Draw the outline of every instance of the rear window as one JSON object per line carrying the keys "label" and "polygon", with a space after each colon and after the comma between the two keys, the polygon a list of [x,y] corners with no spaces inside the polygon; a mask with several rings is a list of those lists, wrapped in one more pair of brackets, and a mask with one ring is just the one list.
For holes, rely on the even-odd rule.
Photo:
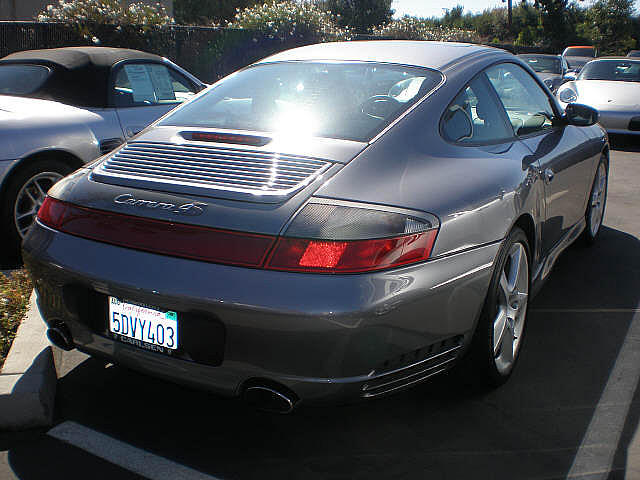
{"label": "rear window", "polygon": [[345,63],[283,62],[253,66],[230,76],[209,92],[184,105],[161,121],[160,125],[199,127],[269,132],[291,135],[305,135],[361,141],[367,141],[439,84],[442,78],[440,73],[429,69],[396,65],[352,62]]}
{"label": "rear window", "polygon": [[566,49],[564,55],[567,56],[576,56],[595,57],[595,49],[592,47],[571,47]]}
{"label": "rear window", "polygon": [[32,93],[36,91],[44,84],[50,73],[50,69],[44,66],[35,65],[5,64],[0,66],[0,94],[13,95],[24,95]]}

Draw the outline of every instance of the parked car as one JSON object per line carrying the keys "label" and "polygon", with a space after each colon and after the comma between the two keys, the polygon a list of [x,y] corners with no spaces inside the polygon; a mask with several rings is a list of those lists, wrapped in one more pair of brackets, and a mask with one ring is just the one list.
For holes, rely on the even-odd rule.
{"label": "parked car", "polygon": [[562,105],[574,102],[588,105],[598,110],[599,114],[599,122],[609,133],[626,134],[640,134],[640,108],[638,100],[640,96],[640,60],[628,57],[602,57],[587,63],[575,81],[569,82],[562,86],[558,92],[558,98]]}
{"label": "parked car", "polygon": [[625,56],[630,57],[640,57],[640,50],[632,50]]}
{"label": "parked car", "polygon": [[3,234],[3,259],[17,256],[22,239],[30,227],[47,190],[59,179],[87,162],[107,153],[140,131],[147,125],[205,87],[201,81],[165,58],[134,50],[98,47],[72,47],[18,52],[0,59],[0,150],[0,228]]}
{"label": "parked car", "polygon": [[564,81],[564,77],[569,69],[568,65],[563,57],[559,55],[539,54],[521,54],[517,55],[534,70],[538,76],[552,92],[556,92],[558,88]]}
{"label": "parked car", "polygon": [[597,52],[594,46],[569,46],[563,51],[562,56],[568,64],[569,70],[573,71],[577,74],[586,63],[596,57],[597,57]]}
{"label": "parked car", "polygon": [[490,386],[508,380],[520,354],[530,297],[540,288],[561,252],[581,236],[587,244],[597,240],[605,208],[609,149],[605,132],[595,124],[598,112],[586,106],[569,105],[564,113],[548,90],[523,61],[503,50],[468,44],[398,41],[369,41],[313,45],[281,52],[225,78],[93,165],[79,170],[52,187],[25,242],[23,256],[37,288],[39,304],[52,341],[153,375],[245,399],[264,408],[289,412],[300,400],[312,404],[382,396],[419,383],[463,360]]}

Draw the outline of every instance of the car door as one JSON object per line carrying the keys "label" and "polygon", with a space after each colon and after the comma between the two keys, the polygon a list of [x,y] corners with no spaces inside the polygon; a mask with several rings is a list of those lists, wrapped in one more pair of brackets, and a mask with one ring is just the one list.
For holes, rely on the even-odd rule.
{"label": "car door", "polygon": [[517,137],[531,151],[531,160],[537,162],[545,184],[545,216],[542,233],[542,252],[547,252],[568,233],[571,228],[584,217],[587,199],[595,166],[593,157],[585,143],[585,137],[579,127],[566,125],[561,120],[561,115],[552,99],[532,76],[520,66],[513,63],[502,63],[488,69],[486,73],[499,98],[503,104]]}
{"label": "car door", "polygon": [[175,69],[164,63],[148,62],[127,62],[116,66],[111,76],[110,96],[120,122],[125,138],[130,138],[138,133],[151,123],[198,92],[200,87],[196,85]]}

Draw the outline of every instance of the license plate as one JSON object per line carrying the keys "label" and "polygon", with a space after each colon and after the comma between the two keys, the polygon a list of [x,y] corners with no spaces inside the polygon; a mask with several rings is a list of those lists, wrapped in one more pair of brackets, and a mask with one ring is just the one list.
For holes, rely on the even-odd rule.
{"label": "license plate", "polygon": [[135,340],[149,344],[174,350],[178,349],[178,321],[176,312],[159,310],[148,306],[125,302],[115,297],[109,297],[109,332],[125,338],[121,339],[135,345]]}

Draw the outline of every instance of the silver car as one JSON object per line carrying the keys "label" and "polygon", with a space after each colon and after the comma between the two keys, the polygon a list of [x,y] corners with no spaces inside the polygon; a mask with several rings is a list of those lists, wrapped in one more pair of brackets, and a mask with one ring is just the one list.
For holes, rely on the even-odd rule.
{"label": "silver car", "polygon": [[373,41],[313,45],[279,53],[231,75],[166,116],[97,163],[76,172],[52,187],[24,244],[24,260],[33,277],[51,341],[157,376],[244,399],[263,408],[289,412],[298,402],[317,403],[376,398],[422,382],[461,361],[491,386],[508,380],[521,353],[529,301],[548,276],[559,254],[579,237],[588,245],[597,239],[605,207],[609,148],[605,132],[596,124],[597,112],[589,107],[571,104],[564,112],[526,63],[505,51],[476,45],[431,42]]}
{"label": "silver car", "polygon": [[26,51],[12,54],[0,59],[0,145],[0,229],[3,235],[2,263],[17,256],[22,239],[30,227],[47,190],[59,179],[89,161],[109,152],[181,102],[189,98],[206,86],[201,81],[168,60],[158,56],[134,50],[99,47],[71,47],[56,49]]}
{"label": "silver car", "polygon": [[577,102],[593,107],[599,111],[599,122],[609,133],[622,134],[640,134],[640,60],[626,57],[604,57],[592,61],[585,65],[577,79],[563,85],[558,92],[558,98],[563,106],[572,102]]}

